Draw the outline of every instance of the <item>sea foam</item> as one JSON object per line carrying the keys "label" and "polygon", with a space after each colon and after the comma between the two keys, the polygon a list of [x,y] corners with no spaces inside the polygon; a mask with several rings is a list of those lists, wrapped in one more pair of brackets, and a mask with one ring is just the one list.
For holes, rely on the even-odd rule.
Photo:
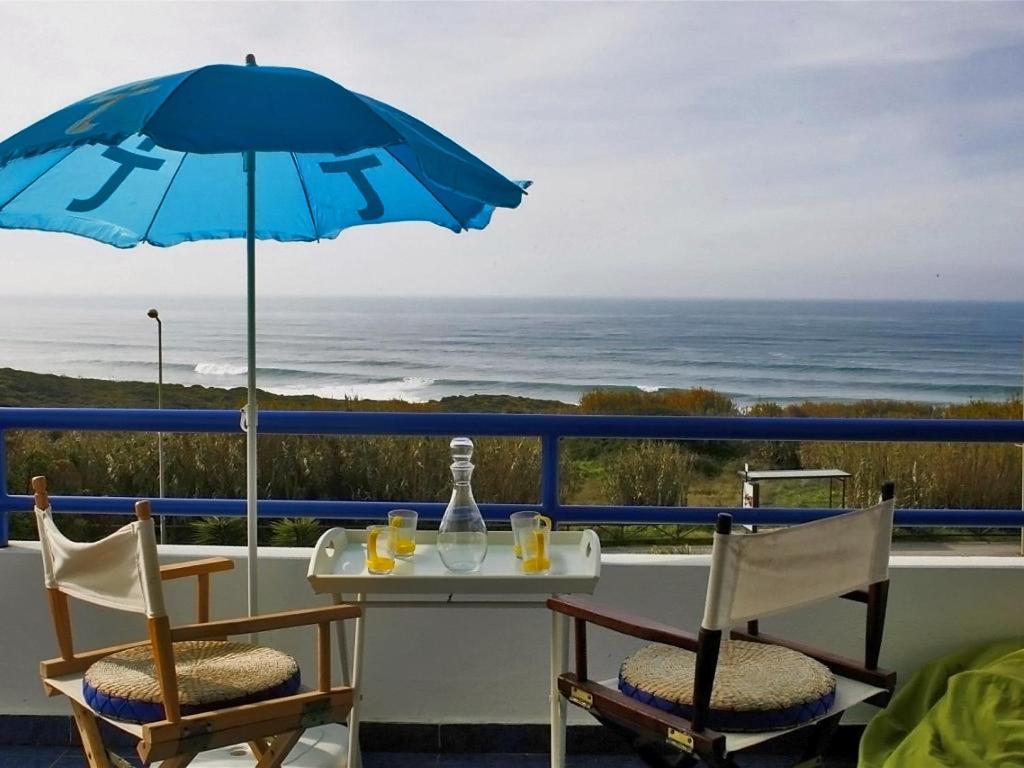
{"label": "sea foam", "polygon": [[243,365],[222,363],[197,363],[194,368],[194,372],[201,375],[214,376],[235,376],[247,374],[247,366]]}
{"label": "sea foam", "polygon": [[321,385],[302,385],[270,386],[264,387],[267,391],[283,395],[312,395],[330,399],[343,399],[398,400],[414,403],[428,402],[429,398],[427,391],[436,381],[431,378],[411,376],[401,379],[372,382],[325,386]]}

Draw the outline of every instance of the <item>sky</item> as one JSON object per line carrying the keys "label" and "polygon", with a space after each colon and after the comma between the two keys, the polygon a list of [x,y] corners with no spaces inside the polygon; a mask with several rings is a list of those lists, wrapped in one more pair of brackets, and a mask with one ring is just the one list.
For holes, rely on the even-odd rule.
{"label": "sky", "polygon": [[[262,295],[384,295],[978,299],[1024,300],[1024,3],[355,3],[0,3],[0,137],[6,137],[65,105],[119,84],[214,63],[240,63],[252,51],[260,63],[308,68],[411,113],[453,138],[511,178],[535,180],[529,196],[517,210],[498,210],[489,228],[458,235],[423,222],[359,227],[317,244],[259,243],[258,289]],[[0,230],[0,294],[97,294],[238,296],[244,291],[245,244],[236,240],[122,251],[71,235]]]}

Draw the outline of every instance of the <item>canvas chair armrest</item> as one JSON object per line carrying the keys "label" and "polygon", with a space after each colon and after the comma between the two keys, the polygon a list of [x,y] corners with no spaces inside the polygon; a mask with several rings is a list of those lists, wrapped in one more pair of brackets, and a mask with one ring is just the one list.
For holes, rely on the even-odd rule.
{"label": "canvas chair armrest", "polygon": [[362,607],[357,605],[342,604],[331,606],[260,615],[246,618],[232,619],[178,626],[171,629],[171,637],[174,642],[189,640],[216,639],[230,636],[303,626],[313,626],[351,618],[359,618],[362,614]]}
{"label": "canvas chair armrest", "polygon": [[641,639],[665,644],[693,651],[697,649],[698,641],[696,636],[673,627],[625,612],[614,609],[585,598],[552,597],[548,599],[547,606],[553,611],[624,634]]}
{"label": "canvas chair armrest", "polygon": [[869,669],[862,663],[852,659],[823,651],[807,645],[776,637],[762,634],[755,634],[734,630],[730,633],[733,639],[763,643],[785,647],[803,654],[819,662],[836,674],[890,691],[895,687],[896,673],[881,669]]}
{"label": "canvas chair armrest", "polygon": [[204,559],[160,566],[160,577],[162,581],[166,581],[193,576],[199,576],[217,572],[227,571],[234,569],[234,563],[231,559],[224,557],[213,557]]}
{"label": "canvas chair armrest", "polygon": [[210,581],[210,574],[234,569],[234,562],[228,558],[222,557],[214,557],[205,559],[161,566],[160,571],[161,581],[165,581],[196,576],[196,622],[205,623],[209,621],[211,596]]}

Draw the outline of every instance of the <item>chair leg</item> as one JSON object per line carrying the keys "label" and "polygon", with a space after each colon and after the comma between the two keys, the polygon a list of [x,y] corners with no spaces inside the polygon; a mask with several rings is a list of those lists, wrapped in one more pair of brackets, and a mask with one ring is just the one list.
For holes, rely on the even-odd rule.
{"label": "chair leg", "polygon": [[[337,621],[334,626],[336,646],[337,647],[342,684],[346,686],[351,686],[351,669],[349,657],[346,629],[344,621]],[[343,604],[345,600],[344,594],[336,594],[333,596],[335,605]]]}
{"label": "chair leg", "polygon": [[256,764],[256,768],[279,768],[285,759],[304,733],[304,728],[280,734],[272,739],[268,747]]}
{"label": "chair leg", "polygon": [[353,700],[347,721],[348,729],[348,739],[347,768],[362,768],[361,748],[359,736],[361,703],[362,699],[362,669],[364,654],[367,612],[366,605],[366,595],[360,592],[356,597],[356,603],[363,607],[363,614],[355,619],[352,658],[352,665],[351,686],[354,690]]}
{"label": "chair leg", "polygon": [[561,613],[551,611],[552,625],[550,652],[550,667],[551,685],[549,694],[550,700],[550,768],[564,768],[566,756],[566,738],[567,704],[558,687],[558,677],[567,670],[568,662],[568,636],[569,618]]}
{"label": "chair leg", "polygon": [[247,742],[253,755],[258,759],[260,759],[266,751],[268,745],[264,739],[257,739]]}
{"label": "chair leg", "polygon": [[793,768],[820,768],[823,764],[823,754],[838,728],[843,713],[839,712],[816,723],[810,727],[810,734],[800,759]]}
{"label": "chair leg", "polygon": [[99,729],[97,718],[92,711],[75,701],[70,701],[75,722],[81,738],[83,749],[90,768],[111,768]]}

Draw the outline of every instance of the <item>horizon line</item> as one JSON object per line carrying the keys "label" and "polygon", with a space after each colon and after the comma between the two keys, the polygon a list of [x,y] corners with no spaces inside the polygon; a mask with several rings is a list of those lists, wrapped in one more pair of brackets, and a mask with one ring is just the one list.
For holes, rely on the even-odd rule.
{"label": "horizon line", "polygon": [[[630,302],[707,302],[824,303],[966,303],[989,304],[1024,304],[1024,297],[1017,299],[999,299],[956,297],[836,297],[777,296],[769,297],[734,296],[617,296],[604,294],[559,296],[547,294],[454,295],[450,294],[319,294],[257,293],[256,299],[339,300],[419,300],[496,301],[607,301]],[[244,294],[232,292],[191,294],[187,293],[91,293],[87,296],[66,292],[27,292],[7,293],[0,291],[0,300],[27,298],[82,299],[97,300],[145,298],[150,301],[165,299],[230,299],[245,300]]]}

